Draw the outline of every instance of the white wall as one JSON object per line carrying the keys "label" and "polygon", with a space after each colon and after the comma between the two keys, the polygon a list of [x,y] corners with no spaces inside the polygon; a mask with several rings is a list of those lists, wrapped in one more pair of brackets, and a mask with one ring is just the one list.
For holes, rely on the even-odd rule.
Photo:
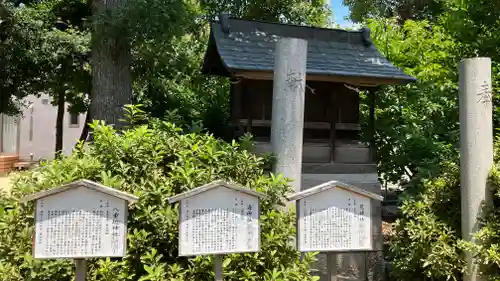
{"label": "white wall", "polygon": [[18,150],[18,124],[19,120],[18,116],[8,116],[0,113],[0,154],[17,154]]}
{"label": "white wall", "polygon": [[[20,126],[19,154],[21,159],[29,160],[32,153],[34,160],[45,159],[51,159],[54,157],[55,145],[56,124],[57,112],[57,107],[51,105],[51,99],[48,95],[43,95],[39,98],[31,96],[26,99],[32,104],[24,109],[21,117]],[[79,139],[85,120],[86,114],[82,114],[78,116],[78,125],[70,125],[71,114],[66,110],[63,123],[63,152],[67,154],[71,153],[72,149]],[[30,126],[32,129],[32,136],[30,136]]]}

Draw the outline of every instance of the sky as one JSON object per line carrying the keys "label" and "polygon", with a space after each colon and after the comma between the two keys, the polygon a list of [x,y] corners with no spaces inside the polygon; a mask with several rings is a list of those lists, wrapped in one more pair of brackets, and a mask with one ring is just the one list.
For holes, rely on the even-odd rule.
{"label": "sky", "polygon": [[349,8],[343,5],[343,0],[330,0],[330,3],[333,14],[333,18],[335,23],[340,25],[341,28],[351,27],[353,24],[344,18],[349,15]]}

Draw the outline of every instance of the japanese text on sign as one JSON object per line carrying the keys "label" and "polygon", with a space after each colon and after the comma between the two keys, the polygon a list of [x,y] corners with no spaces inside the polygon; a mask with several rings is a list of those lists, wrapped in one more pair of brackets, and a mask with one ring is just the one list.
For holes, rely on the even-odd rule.
{"label": "japanese text on sign", "polygon": [[126,207],[124,200],[99,192],[84,188],[70,190],[37,200],[34,245],[34,258],[80,258],[103,257],[122,257],[125,253],[125,243],[126,227],[125,223]]}
{"label": "japanese text on sign", "polygon": [[258,219],[259,215],[258,202],[258,198],[239,192],[224,188],[218,188],[203,193],[197,196],[181,200],[180,233],[180,238],[179,255],[184,256],[191,256],[204,254],[250,252],[255,252],[259,251],[259,224]]}
{"label": "japanese text on sign", "polygon": [[304,198],[299,200],[299,214],[298,247],[300,252],[317,251],[371,250],[372,246],[371,223],[371,205],[370,198],[365,197],[339,188],[334,188]]}

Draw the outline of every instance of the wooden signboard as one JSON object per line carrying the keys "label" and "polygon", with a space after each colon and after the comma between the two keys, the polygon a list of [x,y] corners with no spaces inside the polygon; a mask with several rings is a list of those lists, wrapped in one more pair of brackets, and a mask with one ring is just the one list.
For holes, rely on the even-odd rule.
{"label": "wooden signboard", "polygon": [[34,258],[86,258],[109,257],[121,257],[125,255],[126,233],[126,201],[103,193],[87,189],[75,189],[37,200],[36,205],[36,233],[34,241]]}
{"label": "wooden signboard", "polygon": [[259,205],[259,194],[250,190],[234,186],[221,181],[217,181],[170,199],[171,203],[180,201],[179,256],[190,256],[212,254],[222,254],[252,252],[258,252],[260,248]]}
{"label": "wooden signboard", "polygon": [[[103,257],[122,257],[126,254],[127,216],[128,203],[137,201],[137,197],[128,194],[88,180],[81,180],[63,186],[34,194],[22,199],[22,202],[36,200],[35,231],[33,239],[33,257],[39,259],[49,259],[68,258],[78,260]],[[81,262],[76,264],[85,265]]]}
{"label": "wooden signboard", "polygon": [[190,256],[214,254],[216,258],[215,268],[216,272],[216,280],[222,280],[222,263],[220,255],[234,253],[256,252],[260,251],[259,201],[260,193],[232,184],[221,181],[216,181],[168,199],[170,203],[179,202],[180,210],[179,235],[179,256]]}
{"label": "wooden signboard", "polygon": [[295,194],[289,197],[289,200],[297,200],[298,227],[297,232],[297,246],[300,252],[323,252],[368,251],[372,250],[372,229],[371,206],[371,199],[383,200],[381,196],[368,192],[350,185],[335,181],[332,181]]}

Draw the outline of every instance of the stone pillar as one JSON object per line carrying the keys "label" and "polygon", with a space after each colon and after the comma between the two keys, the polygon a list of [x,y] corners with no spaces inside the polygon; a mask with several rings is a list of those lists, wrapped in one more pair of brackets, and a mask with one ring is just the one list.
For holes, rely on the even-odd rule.
{"label": "stone pillar", "polygon": [[[482,204],[488,201],[489,197],[487,183],[487,178],[493,163],[493,141],[492,108],[491,63],[490,58],[474,58],[463,60],[459,66],[459,87],[460,137],[460,169],[462,233],[464,240],[472,241],[472,236],[478,229],[478,217],[481,213]],[[467,270],[464,274],[464,281],[477,281],[481,280],[478,269],[473,264],[473,258],[471,253],[466,253]]]}
{"label": "stone pillar", "polygon": [[75,259],[75,281],[84,281],[86,280],[87,262],[85,259]]}
{"label": "stone pillar", "polygon": [[307,41],[302,39],[290,38],[280,38],[276,44],[274,68],[274,76],[272,114],[271,135],[272,151],[277,159],[273,169],[274,173],[280,173],[293,181],[291,184],[296,193],[301,190],[302,153],[303,141],[304,116],[305,98],[305,87],[307,52]]}

